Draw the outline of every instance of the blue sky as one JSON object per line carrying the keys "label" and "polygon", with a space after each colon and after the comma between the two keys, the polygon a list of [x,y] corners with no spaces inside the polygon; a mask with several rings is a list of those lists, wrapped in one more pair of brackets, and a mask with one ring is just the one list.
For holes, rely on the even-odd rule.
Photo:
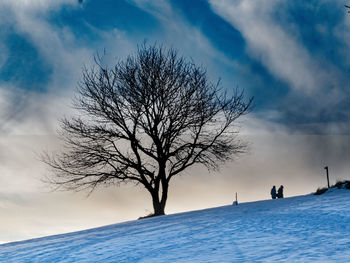
{"label": "blue sky", "polygon": [[[90,63],[93,55],[106,49],[108,59],[112,64],[114,59],[123,57],[127,54],[134,51],[137,45],[143,42],[164,44],[178,49],[180,53],[207,67],[213,81],[221,77],[224,88],[229,90],[238,86],[246,90],[247,95],[255,97],[255,109],[253,113],[259,118],[286,125],[292,132],[311,133],[348,133],[349,107],[350,92],[348,86],[350,80],[349,69],[348,41],[349,35],[348,15],[341,1],[264,1],[257,3],[250,3],[246,1],[233,1],[175,0],[171,1],[113,0],[98,1],[94,0],[75,1],[71,0],[42,1],[38,0],[23,1],[5,1],[1,4],[2,14],[0,47],[3,54],[0,58],[0,88],[9,90],[14,88],[35,93],[65,92],[73,89],[79,77],[82,66]],[[73,63],[57,61],[69,56]],[[10,106],[8,111],[15,110]]]}
{"label": "blue sky", "polygon": [[177,49],[180,54],[207,68],[208,75],[215,83],[219,77],[223,87],[230,92],[237,87],[244,89],[247,97],[254,96],[254,110],[240,122],[242,136],[251,143],[250,153],[227,165],[212,176],[205,169],[195,168],[172,183],[167,209],[168,213],[204,208],[231,203],[234,192],[239,192],[239,200],[248,201],[268,198],[271,185],[285,184],[286,196],[309,193],[324,184],[324,166],[329,165],[332,180],[349,179],[350,136],[350,16],[344,6],[347,1],[329,0],[259,0],[167,0],[0,0],[0,215],[0,242],[69,231],[133,219],[151,210],[148,194],[138,188],[126,187],[98,191],[87,200],[84,195],[73,195],[69,193],[50,193],[40,180],[48,173],[47,167],[38,161],[36,154],[44,149],[55,150],[61,148],[55,134],[61,117],[75,113],[70,106],[83,66],[93,67],[93,58],[97,53],[104,54],[103,60],[110,65],[132,53],[145,41],[150,44],[156,43]]}

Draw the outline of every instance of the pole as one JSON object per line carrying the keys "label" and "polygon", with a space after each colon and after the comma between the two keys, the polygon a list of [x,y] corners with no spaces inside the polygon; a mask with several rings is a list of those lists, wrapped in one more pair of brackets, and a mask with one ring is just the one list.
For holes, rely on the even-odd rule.
{"label": "pole", "polygon": [[236,205],[238,205],[237,195],[237,191],[236,194]]}
{"label": "pole", "polygon": [[328,188],[330,188],[329,179],[329,173],[328,166],[324,167],[324,169],[326,169],[327,180]]}

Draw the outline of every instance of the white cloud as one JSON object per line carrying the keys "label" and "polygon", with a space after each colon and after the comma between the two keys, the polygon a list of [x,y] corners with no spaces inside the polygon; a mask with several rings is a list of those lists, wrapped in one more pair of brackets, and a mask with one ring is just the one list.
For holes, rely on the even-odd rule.
{"label": "white cloud", "polygon": [[[230,59],[222,51],[218,50],[212,45],[210,41],[201,31],[201,29],[188,23],[168,2],[163,0],[161,1],[154,0],[150,1],[140,0],[129,0],[140,8],[157,18],[162,25],[164,30],[156,40],[158,44],[163,44],[168,47],[172,47],[178,50],[180,55],[189,59],[193,59],[196,65],[205,67],[208,71],[207,72],[210,80],[215,82],[221,77],[223,86],[228,89],[234,89],[237,85],[233,76],[237,67],[239,67],[238,63]],[[227,74],[222,72],[222,68],[226,66],[232,70]],[[151,41],[150,44],[154,44]]]}
{"label": "white cloud", "polygon": [[0,3],[0,7],[1,5],[5,6],[10,7],[17,10],[36,11],[47,11],[50,9],[59,8],[64,4],[77,5],[79,1],[75,0],[2,0]]}
{"label": "white cloud", "polygon": [[[61,1],[20,0],[18,1],[2,1],[0,5],[3,9],[3,16],[8,18],[6,23],[7,28],[12,28],[16,33],[25,37],[35,48],[46,63],[52,69],[46,89],[46,93],[23,90],[11,83],[3,82],[0,87],[1,115],[1,133],[14,134],[38,134],[53,133],[57,125],[57,121],[64,113],[69,111],[69,106],[77,83],[81,76],[82,66],[85,64],[89,66],[92,62],[92,55],[95,52],[88,47],[77,46],[75,37],[67,27],[60,28],[50,24],[47,20],[48,16],[42,15],[44,13],[55,8],[59,8],[65,4],[75,5],[78,1],[59,0]],[[2,52],[4,56],[0,58],[0,65],[10,58],[6,56],[6,52]],[[3,44],[0,45],[2,51],[6,51],[6,46]]]}
{"label": "white cloud", "polygon": [[210,3],[214,11],[230,23],[242,33],[247,43],[247,50],[252,57],[262,63],[275,76],[285,81],[294,89],[307,95],[319,91],[324,85],[325,81],[329,83],[329,75],[326,70],[321,69],[313,58],[298,40],[297,36],[292,35],[285,30],[280,24],[273,20],[274,15],[281,6],[282,0],[267,0],[257,3],[248,0],[237,1],[215,0],[211,0]]}
{"label": "white cloud", "polygon": [[48,62],[53,69],[53,77],[51,86],[55,88],[67,89],[67,85],[74,85],[80,77],[82,66],[85,63],[91,62],[91,57],[94,51],[89,49],[89,47],[79,46],[75,43],[74,35],[66,27],[60,28],[56,27],[50,24],[44,19],[36,16],[31,13],[23,12],[16,12],[16,29],[23,34],[27,36],[32,43],[37,47],[39,51]]}
{"label": "white cloud", "polygon": [[0,89],[0,134],[15,135],[35,135],[54,134],[58,127],[58,119],[63,117],[63,115],[71,113],[70,102],[71,100],[70,93],[66,94],[62,92],[58,93],[41,93],[21,90],[12,86],[2,87]]}

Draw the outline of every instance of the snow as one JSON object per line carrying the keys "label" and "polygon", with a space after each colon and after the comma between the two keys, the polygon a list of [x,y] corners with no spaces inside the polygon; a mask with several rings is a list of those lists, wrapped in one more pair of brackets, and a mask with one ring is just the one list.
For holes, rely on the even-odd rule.
{"label": "snow", "polygon": [[122,223],[78,232],[0,245],[0,262],[141,262],[250,262],[350,262],[350,190],[337,189],[319,196],[309,195],[281,199],[242,203],[237,206],[227,206]]}

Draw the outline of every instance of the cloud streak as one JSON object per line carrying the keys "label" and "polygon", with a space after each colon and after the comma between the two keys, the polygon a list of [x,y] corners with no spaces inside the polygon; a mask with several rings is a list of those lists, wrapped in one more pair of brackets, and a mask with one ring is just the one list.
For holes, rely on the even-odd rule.
{"label": "cloud streak", "polygon": [[312,70],[314,72],[312,60],[307,52],[293,37],[289,35],[278,25],[273,21],[270,18],[279,6],[280,1],[264,1],[258,5],[248,1],[240,1],[235,4],[230,1],[210,1],[211,5],[216,12],[242,32],[248,44],[247,49],[249,54],[254,58],[262,62],[273,74],[289,83],[292,88],[307,94],[315,90],[318,86],[316,81],[313,77]]}
{"label": "cloud streak", "polygon": [[[348,83],[348,79],[337,65],[324,61],[316,55],[316,57],[305,47],[299,36],[298,28],[294,27],[294,31],[290,31],[288,27],[276,19],[276,14],[282,9],[288,9],[288,6],[283,5],[283,1],[276,0],[272,1],[264,1],[258,5],[249,1],[238,1],[212,0],[210,3],[214,11],[235,27],[238,28],[243,35],[247,43],[246,49],[249,56],[263,64],[274,77],[283,81],[288,85],[289,90],[288,95],[284,98],[280,98],[284,105],[279,110],[282,114],[280,118],[290,119],[294,123],[291,127],[298,123],[309,122],[319,122],[327,119],[331,122],[338,122],[340,117],[344,110],[338,108],[345,97],[349,97],[349,92],[340,88]],[[288,125],[288,119],[284,121]],[[300,124],[300,128],[306,127]],[[298,102],[298,107],[294,106]],[[317,132],[322,132],[319,128]],[[308,25],[313,26],[317,27],[317,25]]]}
{"label": "cloud streak", "polygon": [[[80,77],[82,65],[91,63],[91,55],[93,51],[86,47],[77,46],[75,43],[75,38],[69,29],[56,27],[47,21],[47,12],[51,12],[59,10],[64,5],[69,5],[76,6],[76,1],[3,1],[0,6],[8,11],[6,15],[11,18],[5,19],[7,27],[13,28],[15,33],[25,38],[35,49],[51,68],[52,70],[49,76],[42,76],[49,79],[45,84],[44,94],[41,90],[36,90],[35,86],[43,85],[41,82],[33,83],[34,90],[28,91],[16,83],[18,81],[8,81],[0,83],[0,98],[3,102],[1,106],[1,132],[9,134],[39,134],[52,133],[57,127],[57,119],[61,117],[63,113],[69,111],[69,101],[72,96],[74,88]],[[22,57],[11,57],[12,61],[17,59],[25,61],[32,58],[26,58],[25,52]],[[3,67],[6,60],[10,59],[7,55],[1,60]],[[24,83],[31,80],[26,79],[22,79]],[[35,78],[35,76],[27,76],[30,78]],[[6,46],[1,49],[6,51]]]}

